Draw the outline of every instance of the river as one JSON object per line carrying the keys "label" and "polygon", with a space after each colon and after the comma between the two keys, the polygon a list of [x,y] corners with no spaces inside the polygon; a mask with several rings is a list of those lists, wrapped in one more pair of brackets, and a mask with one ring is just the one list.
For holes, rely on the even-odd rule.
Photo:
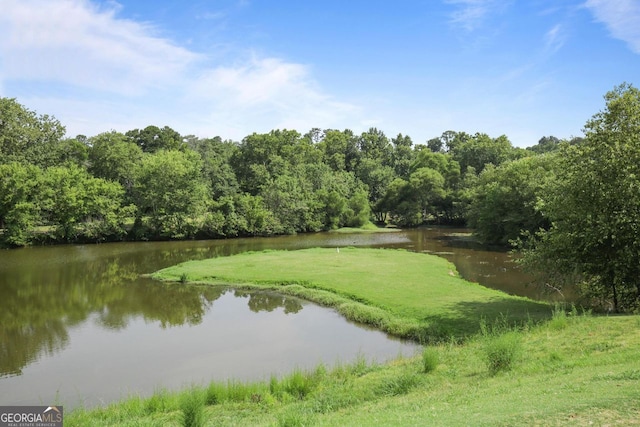
{"label": "river", "polygon": [[232,378],[243,380],[268,379],[271,374],[280,375],[296,368],[310,368],[319,364],[349,363],[359,357],[381,362],[401,355],[410,356],[420,349],[417,345],[392,338],[381,332],[348,322],[332,310],[298,299],[265,292],[241,292],[231,289],[159,283],[139,276],[183,261],[230,255],[254,250],[354,246],[400,248],[441,255],[453,262],[463,277],[506,292],[540,299],[545,297],[536,287],[527,286],[529,280],[506,253],[486,251],[473,246],[467,230],[450,228],[427,228],[389,233],[359,234],[322,233],[264,238],[199,241],[122,243],[28,248],[0,252],[0,405],[58,404],[70,409],[81,405],[91,407],[134,395],[148,396],[160,388],[172,389]]}

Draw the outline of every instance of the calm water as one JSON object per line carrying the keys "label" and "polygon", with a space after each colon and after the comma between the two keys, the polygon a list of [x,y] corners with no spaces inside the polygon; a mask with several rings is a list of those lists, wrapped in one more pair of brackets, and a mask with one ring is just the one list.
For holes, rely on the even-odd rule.
{"label": "calm water", "polygon": [[391,338],[380,332],[352,324],[331,310],[297,299],[264,292],[251,293],[214,288],[157,283],[139,276],[186,260],[225,256],[250,250],[354,246],[405,248],[416,251],[437,253],[454,262],[462,275],[471,280],[512,293],[540,298],[536,288],[525,286],[529,279],[521,274],[507,254],[472,249],[462,229],[423,229],[380,234],[319,234],[283,237],[186,242],[128,243],[32,248],[0,252],[0,405],[60,403],[71,409],[80,404],[91,406],[108,402],[134,394],[149,395],[159,387],[175,388],[229,378],[260,379],[287,372],[296,367],[312,367],[320,363],[350,362],[360,355],[379,361],[414,353],[418,346]]}

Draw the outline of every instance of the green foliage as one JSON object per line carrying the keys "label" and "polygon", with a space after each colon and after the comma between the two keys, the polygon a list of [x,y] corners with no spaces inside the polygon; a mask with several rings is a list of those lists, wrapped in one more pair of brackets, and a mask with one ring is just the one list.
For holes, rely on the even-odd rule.
{"label": "green foliage", "polygon": [[[533,152],[557,151],[557,138],[545,137],[532,150],[514,149],[506,136],[491,138],[485,134],[448,131],[424,145],[414,146],[410,137],[402,134],[390,139],[376,127],[356,136],[351,130],[313,129],[303,136],[295,130],[274,130],[268,133],[248,135],[239,143],[218,138],[201,139],[191,135],[184,137],[169,127],[150,126],[121,133],[110,131],[88,138],[82,135],[64,139],[64,127],[52,117],[36,115],[12,99],[0,98],[0,163],[7,164],[14,162],[38,166],[43,173],[49,168],[68,168],[69,172],[50,172],[48,184],[36,185],[37,173],[28,185],[35,189],[27,197],[4,206],[0,216],[3,244],[18,246],[51,239],[68,242],[84,240],[215,238],[293,233],[362,226],[372,220],[384,225],[389,219],[397,226],[413,227],[425,223],[463,223],[470,201],[469,219],[484,241],[504,243],[516,236],[521,229],[533,234],[541,226],[548,227],[550,222],[537,195],[543,178],[516,161]],[[59,197],[52,195],[49,184],[65,179],[54,174],[73,176],[85,167],[92,177],[119,184],[125,194],[106,184],[89,192],[68,185]],[[88,212],[91,204],[103,206],[106,212],[96,216]],[[114,194],[113,206],[105,202],[103,195]],[[126,234],[122,224],[134,220],[134,225]],[[604,289],[602,283],[591,277],[587,281]],[[51,211],[56,204],[62,207],[61,214]],[[45,231],[39,226],[48,226],[56,232]],[[575,139],[568,143],[582,147]]]}
{"label": "green foliage", "polygon": [[552,224],[550,230],[538,233],[530,248],[524,252],[523,264],[544,274],[544,280],[551,281],[557,288],[569,281],[581,280],[586,297],[603,308],[619,311],[632,310],[640,305],[640,192],[640,90],[628,85],[621,85],[605,95],[607,109],[595,115],[585,126],[586,136],[583,143],[561,147],[557,178],[545,193],[538,207]]}
{"label": "green foliage", "polygon": [[153,153],[162,150],[181,150],[185,148],[185,145],[182,138],[179,133],[167,126],[161,128],[151,125],[141,130],[136,129],[126,132],[126,136],[134,143],[141,148],[142,152]]}
{"label": "green foliage", "polygon": [[561,141],[557,137],[553,136],[544,136],[539,140],[537,144],[531,147],[527,147],[527,150],[531,151],[538,154],[541,154],[555,151],[559,149]]}
{"label": "green foliage", "polygon": [[89,139],[91,146],[88,154],[89,164],[88,170],[96,177],[118,182],[130,193],[135,180],[135,168],[142,158],[143,150],[128,137],[118,132],[113,131],[100,134]]}
{"label": "green foliage", "polygon": [[337,130],[326,130],[321,140],[318,144],[318,148],[322,154],[322,161],[326,164],[334,171],[345,171],[350,172],[354,171],[360,156],[357,144],[357,138],[350,129],[342,132]]}
{"label": "green foliage", "polygon": [[504,163],[497,168],[492,166],[486,167],[480,175],[474,188],[467,216],[469,225],[474,228],[475,233],[483,243],[505,245],[521,236],[522,232],[531,234],[536,232],[540,229],[548,229],[550,225],[549,220],[543,216],[538,204],[544,190],[555,178],[558,157],[550,155],[538,155]]}
{"label": "green foliage", "polygon": [[39,188],[42,177],[42,170],[36,166],[23,164],[15,162],[0,164],[0,227],[5,229],[1,237],[4,243],[11,246],[24,246],[31,242],[33,228],[40,222],[39,201]]}
{"label": "green foliage", "polygon": [[486,165],[491,164],[498,166],[511,158],[513,149],[511,143],[505,135],[495,138],[490,138],[487,134],[477,133],[471,137],[467,135],[454,145],[450,150],[454,158],[460,165],[462,171],[465,172],[469,167],[473,167],[477,173],[482,172]]}
{"label": "green foliage", "polygon": [[15,161],[29,163],[44,167],[56,164],[60,160],[58,154],[58,146],[65,133],[65,128],[54,118],[47,115],[38,116],[35,112],[29,110],[12,98],[0,97],[0,163],[7,163]]}
{"label": "green foliage", "polygon": [[219,137],[204,139],[199,139],[195,137],[187,137],[187,145],[193,150],[199,153],[203,161],[203,174],[209,185],[211,190],[211,194],[214,199],[226,196],[233,196],[239,193],[239,185],[234,171],[230,164],[230,160],[238,150],[238,145],[230,141],[224,141]]}
{"label": "green foliage", "polygon": [[57,167],[49,168],[44,172],[40,203],[43,219],[56,227],[55,237],[63,241],[72,241],[81,237],[98,240],[120,238],[125,235],[124,224],[127,218],[132,212],[132,208],[122,209],[124,191],[120,184],[93,177],[85,170],[74,165],[70,165],[66,167]]}
{"label": "green foliage", "polygon": [[153,236],[173,238],[189,238],[195,235],[199,227],[197,222],[205,212],[207,205],[207,196],[208,190],[201,174],[201,160],[199,155],[191,150],[179,151],[161,151],[145,155],[136,167],[133,192],[138,208],[139,222],[147,221],[148,225]]}

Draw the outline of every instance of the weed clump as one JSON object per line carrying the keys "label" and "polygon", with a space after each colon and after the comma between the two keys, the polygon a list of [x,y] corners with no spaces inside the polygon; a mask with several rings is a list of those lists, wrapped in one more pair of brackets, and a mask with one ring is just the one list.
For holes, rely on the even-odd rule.
{"label": "weed clump", "polygon": [[509,331],[499,334],[492,334],[484,336],[483,351],[489,372],[492,376],[503,371],[509,371],[515,364],[522,350],[521,337],[516,331]]}
{"label": "weed clump", "polygon": [[185,427],[200,427],[204,425],[204,421],[205,395],[199,390],[195,388],[181,395],[179,406],[182,413],[182,425]]}
{"label": "weed clump", "polygon": [[483,356],[486,362],[490,374],[494,375],[500,372],[509,371],[514,366],[522,351],[522,339],[521,335],[515,327],[510,327],[505,318],[496,320],[493,326],[488,326],[483,320],[480,324]]}
{"label": "weed clump", "polygon": [[423,373],[429,373],[435,370],[439,363],[439,355],[436,349],[431,347],[426,347],[422,353],[422,357]]}

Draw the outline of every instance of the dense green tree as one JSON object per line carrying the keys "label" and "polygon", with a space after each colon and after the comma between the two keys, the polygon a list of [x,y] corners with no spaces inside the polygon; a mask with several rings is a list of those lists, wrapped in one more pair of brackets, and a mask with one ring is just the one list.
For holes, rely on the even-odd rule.
{"label": "dense green tree", "polygon": [[550,275],[549,280],[570,277],[581,277],[588,295],[601,299],[615,311],[635,309],[640,303],[640,91],[631,85],[624,84],[605,94],[606,108],[592,117],[585,126],[585,140],[576,146],[564,145],[560,150],[560,163],[558,169],[558,178],[544,196],[540,206],[541,212],[552,222],[549,230],[538,234],[530,249],[525,251],[524,263]]}
{"label": "dense green tree", "polygon": [[200,154],[203,161],[203,172],[211,190],[211,195],[215,199],[225,196],[232,196],[239,192],[239,185],[234,171],[230,164],[230,160],[239,149],[237,144],[231,141],[224,141],[219,137],[204,139],[189,136],[186,137],[189,147]]}
{"label": "dense green tree", "polygon": [[[287,173],[288,169],[297,164],[314,161],[311,152],[316,149],[308,140],[304,140],[298,132],[287,130],[274,130],[267,134],[259,134],[255,133],[244,138],[237,151],[233,153],[230,162],[234,170],[242,191],[255,195],[259,194],[262,188],[274,179]],[[319,161],[320,152],[315,160]]]}
{"label": "dense green tree", "polygon": [[141,148],[137,145],[127,136],[118,132],[112,131],[99,134],[89,139],[90,148],[88,156],[89,160],[89,166],[88,170],[96,177],[102,178],[120,183],[127,192],[131,192],[134,182],[134,177],[136,165],[142,158],[143,153]]}
{"label": "dense green tree", "polygon": [[398,134],[395,138],[392,139],[393,148],[392,157],[392,164],[396,175],[406,180],[410,174],[411,170],[410,170],[412,161],[414,157],[414,152],[412,148],[413,142],[409,136],[403,136],[402,134]]}
{"label": "dense green tree", "polygon": [[438,223],[443,222],[447,223],[460,222],[464,214],[464,207],[461,198],[461,193],[462,187],[460,166],[450,153],[434,152],[427,150],[421,150],[416,155],[411,167],[412,172],[422,168],[429,168],[435,170],[441,174],[444,179],[444,184],[443,188],[444,192],[441,196],[431,200],[432,214]]}
{"label": "dense green tree", "polygon": [[427,141],[426,144],[427,148],[432,152],[436,153],[443,152],[444,150],[444,144],[441,138],[437,137],[436,138],[432,138]]}
{"label": "dense green tree", "polygon": [[409,185],[412,193],[419,206],[421,215],[422,222],[426,221],[430,215],[436,215],[435,203],[445,195],[445,179],[437,170],[426,167],[418,169],[412,173],[409,179]]}
{"label": "dense green tree", "polygon": [[462,145],[470,141],[473,137],[465,132],[458,132],[450,130],[443,132],[440,138],[445,148],[445,151],[449,153],[455,153],[458,148]]}
{"label": "dense green tree", "polygon": [[417,226],[432,218],[437,217],[438,211],[436,205],[440,199],[445,196],[445,179],[437,170],[426,167],[422,167],[412,172],[408,180],[397,178],[390,183],[384,196],[380,200],[376,206],[377,210],[387,212],[391,215],[391,221],[395,224],[402,226]]}
{"label": "dense green tree", "polygon": [[487,135],[482,133],[476,133],[474,136],[461,143],[457,143],[451,152],[455,160],[459,162],[462,171],[465,172],[468,167],[473,167],[479,174],[487,164],[492,164],[496,166],[512,158],[513,147],[507,137],[503,135],[497,138],[491,138]]}
{"label": "dense green tree", "polygon": [[262,194],[266,205],[278,220],[279,224],[278,231],[282,233],[292,234],[297,232],[318,231],[322,229],[322,223],[319,213],[319,202],[308,193],[305,187],[305,183],[300,176],[283,174],[272,180]]}
{"label": "dense green tree", "polygon": [[392,158],[393,148],[390,143],[384,132],[376,128],[371,128],[367,131],[362,133],[358,139],[358,146],[361,156],[375,161],[384,166],[392,166]]}
{"label": "dense green tree", "polygon": [[389,184],[395,177],[395,173],[392,167],[383,165],[375,159],[366,157],[361,160],[357,168],[356,176],[360,180],[368,187],[368,196],[370,205],[377,222],[384,222],[387,212],[381,209],[380,202],[386,193]]}
{"label": "dense green tree", "polygon": [[135,174],[134,195],[138,211],[136,226],[139,230],[143,225],[148,224],[152,236],[171,238],[193,237],[197,232],[198,224],[205,212],[209,198],[209,192],[202,175],[202,161],[199,154],[191,150],[180,151],[170,150],[162,150],[152,154],[146,154],[137,165]]}
{"label": "dense green tree", "polygon": [[136,129],[126,132],[126,136],[128,137],[145,152],[152,153],[162,150],[180,150],[185,148],[185,144],[182,137],[178,132],[167,126],[161,128],[151,125],[143,129]]}
{"label": "dense green tree", "polygon": [[24,246],[31,242],[33,229],[40,221],[40,204],[38,188],[41,184],[42,172],[40,168],[36,166],[17,162],[0,164],[0,228],[5,230],[0,236],[3,243],[12,246]]}
{"label": "dense green tree", "polygon": [[507,245],[512,241],[520,237],[523,232],[531,234],[542,228],[547,229],[550,225],[548,221],[537,208],[543,190],[555,177],[557,156],[547,155],[538,155],[504,163],[497,168],[492,165],[487,166],[479,176],[477,184],[473,189],[473,194],[467,217],[468,222],[482,242],[492,244]]}
{"label": "dense green tree", "polygon": [[335,171],[354,171],[357,165],[361,153],[358,151],[357,138],[351,130],[340,131],[336,130],[325,130],[323,138],[318,144],[319,149],[322,154],[322,161],[331,167]]}
{"label": "dense green tree", "polygon": [[338,173],[325,173],[322,185],[315,191],[321,204],[320,208],[324,213],[324,217],[323,221],[325,228],[333,229],[345,226],[358,227],[363,225],[369,222],[370,210],[366,188],[352,173],[346,172]]}
{"label": "dense green tree", "polygon": [[545,136],[540,139],[536,145],[526,148],[526,149],[535,153],[540,154],[549,152],[557,150],[560,146],[561,140],[554,136]]}
{"label": "dense green tree", "polygon": [[43,167],[56,164],[57,147],[65,132],[64,126],[56,119],[47,115],[38,116],[35,112],[29,110],[12,98],[0,98],[0,162],[22,161],[31,163]]}
{"label": "dense green tree", "polygon": [[40,206],[42,210],[43,218],[56,228],[55,237],[64,241],[72,241],[82,238],[96,240],[123,238],[125,233],[124,224],[128,216],[132,214],[132,209],[122,209],[124,190],[120,184],[91,176],[86,170],[74,164],[52,167],[45,170],[42,181]]}

